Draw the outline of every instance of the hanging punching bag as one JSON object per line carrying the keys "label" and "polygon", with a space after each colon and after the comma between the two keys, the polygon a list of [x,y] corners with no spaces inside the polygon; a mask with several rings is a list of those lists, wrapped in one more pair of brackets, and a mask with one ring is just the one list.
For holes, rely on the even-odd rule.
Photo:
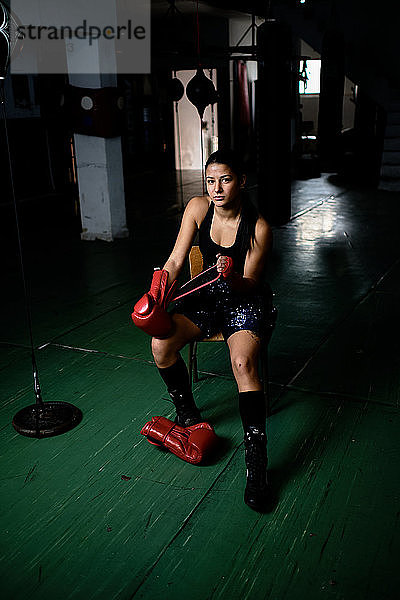
{"label": "hanging punching bag", "polygon": [[184,87],[182,83],[178,78],[174,77],[174,78],[168,80],[167,89],[167,95],[169,99],[175,102],[179,101],[183,97],[184,93]]}
{"label": "hanging punching bag", "polygon": [[203,69],[199,67],[195,75],[188,83],[186,89],[186,95],[190,102],[197,108],[200,118],[203,119],[204,111],[207,105],[215,103],[217,100],[217,94],[213,82],[205,76]]}

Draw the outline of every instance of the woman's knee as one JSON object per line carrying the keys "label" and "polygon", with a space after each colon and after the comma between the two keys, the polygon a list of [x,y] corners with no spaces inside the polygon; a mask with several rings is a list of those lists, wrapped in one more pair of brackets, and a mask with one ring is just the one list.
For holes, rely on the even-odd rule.
{"label": "woman's knee", "polygon": [[237,354],[231,357],[232,365],[233,370],[236,377],[252,377],[257,374],[257,365],[255,360],[250,356],[246,354]]}
{"label": "woman's knee", "polygon": [[177,351],[176,345],[169,339],[152,338],[151,347],[154,359],[158,367],[167,367],[174,363],[176,359]]}
{"label": "woman's knee", "polygon": [[199,328],[182,315],[177,314],[173,316],[173,328],[171,336],[167,338],[152,338],[152,350],[156,365],[162,368],[170,366],[176,361],[179,351],[191,340],[196,338],[201,333]]}

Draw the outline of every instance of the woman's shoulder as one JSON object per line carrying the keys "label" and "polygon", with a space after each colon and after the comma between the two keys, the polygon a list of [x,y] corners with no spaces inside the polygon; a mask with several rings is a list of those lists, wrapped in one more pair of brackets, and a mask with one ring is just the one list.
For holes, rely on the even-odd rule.
{"label": "woman's shoulder", "polygon": [[192,216],[195,220],[198,226],[199,226],[204,219],[209,209],[210,203],[208,196],[204,195],[205,196],[196,196],[191,198],[188,203],[186,209]]}
{"label": "woman's shoulder", "polygon": [[256,227],[262,231],[266,231],[271,229],[271,228],[269,224],[264,217],[260,214],[258,214],[257,217],[256,223]]}
{"label": "woman's shoulder", "polygon": [[266,220],[262,215],[258,214],[258,215],[255,227],[255,236],[260,240],[271,243],[272,239],[272,228]]}

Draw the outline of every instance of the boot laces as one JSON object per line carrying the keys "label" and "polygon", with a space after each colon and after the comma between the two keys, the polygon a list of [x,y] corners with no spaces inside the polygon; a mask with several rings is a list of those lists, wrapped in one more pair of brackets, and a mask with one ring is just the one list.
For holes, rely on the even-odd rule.
{"label": "boot laces", "polygon": [[267,454],[266,447],[266,434],[257,430],[255,431],[247,431],[245,435],[245,459],[247,470],[247,479],[249,484],[261,487],[266,485]]}
{"label": "boot laces", "polygon": [[175,407],[176,411],[176,417],[175,422],[184,427],[197,423],[201,421],[201,416],[200,412],[196,406],[192,395],[175,390],[169,390],[171,400]]}

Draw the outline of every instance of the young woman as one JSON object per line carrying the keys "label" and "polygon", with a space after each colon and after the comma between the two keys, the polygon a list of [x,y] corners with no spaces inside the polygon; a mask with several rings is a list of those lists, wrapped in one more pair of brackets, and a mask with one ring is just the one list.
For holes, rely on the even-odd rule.
{"label": "young woman", "polygon": [[205,166],[207,195],[192,198],[186,207],[174,248],[163,268],[169,273],[169,285],[177,278],[187,257],[195,237],[199,232],[199,244],[203,257],[203,268],[217,264],[217,271],[224,271],[228,256],[233,260],[233,271],[227,276],[176,303],[173,316],[173,330],[168,338],[152,338],[152,350],[156,364],[168,390],[177,412],[176,422],[184,427],[203,421],[191,392],[186,366],[179,352],[187,342],[221,331],[229,349],[232,367],[239,393],[239,409],[243,425],[247,479],[244,502],[256,510],[262,510],[268,498],[266,474],[267,461],[266,444],[266,411],[263,390],[258,371],[258,359],[261,338],[270,314],[271,294],[267,292],[262,277],[267,255],[272,243],[271,229],[242,192],[246,179],[239,161],[232,151],[220,150],[210,155]]}

